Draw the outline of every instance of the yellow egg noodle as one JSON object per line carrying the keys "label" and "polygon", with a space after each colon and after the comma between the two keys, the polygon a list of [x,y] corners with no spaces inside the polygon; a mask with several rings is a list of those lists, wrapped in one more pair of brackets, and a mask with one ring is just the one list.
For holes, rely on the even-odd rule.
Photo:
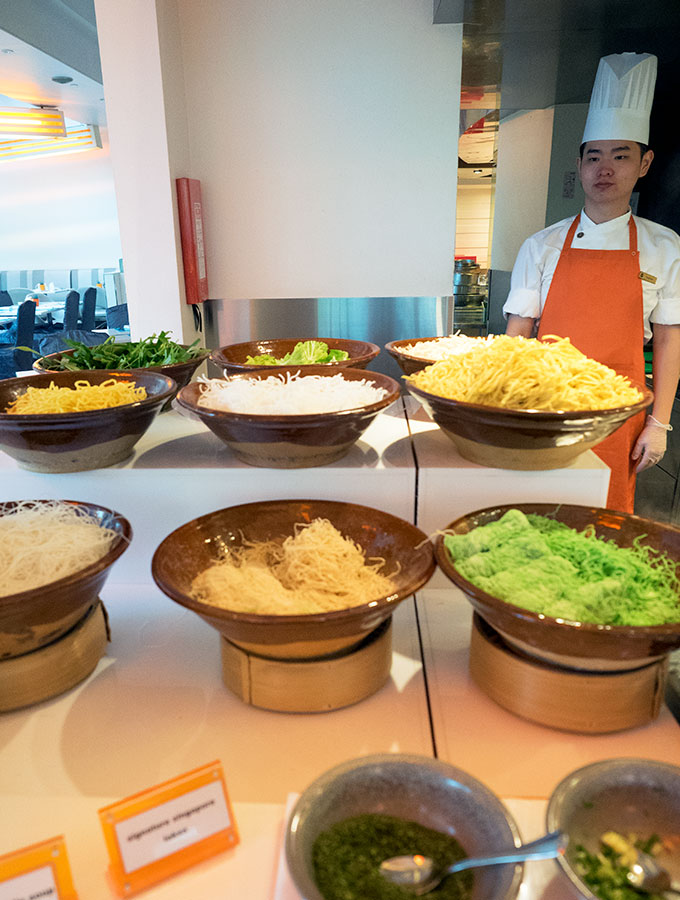
{"label": "yellow egg noodle", "polygon": [[465,353],[447,357],[410,376],[406,380],[426,392],[450,399],[477,404],[521,410],[567,411],[608,409],[636,403],[642,398],[641,392],[625,377],[604,365],[589,358],[572,345],[569,339],[551,335],[542,340],[501,335],[475,349]]}
{"label": "yellow egg noodle", "polygon": [[296,523],[294,534],[281,541],[245,541],[243,546],[229,550],[224,557],[195,578],[192,585],[192,594],[195,598],[214,605],[236,611],[261,614],[305,614],[330,611],[360,605],[388,595],[394,591],[393,581],[379,571],[385,566],[381,558],[367,560],[363,549],[351,539],[343,536],[329,520],[318,518],[309,523]]}
{"label": "yellow egg noodle", "polygon": [[117,535],[115,531],[101,525],[94,517],[63,501],[54,501],[37,504],[32,501],[21,501],[7,512],[0,514],[0,596],[7,596],[46,585],[86,568],[106,554]]}
{"label": "yellow egg noodle", "polygon": [[110,378],[98,384],[90,384],[87,380],[76,381],[73,388],[56,386],[53,381],[48,388],[38,388],[30,386],[7,407],[5,412],[12,414],[48,414],[87,411],[124,405],[143,400],[147,397],[146,389],[132,382]]}

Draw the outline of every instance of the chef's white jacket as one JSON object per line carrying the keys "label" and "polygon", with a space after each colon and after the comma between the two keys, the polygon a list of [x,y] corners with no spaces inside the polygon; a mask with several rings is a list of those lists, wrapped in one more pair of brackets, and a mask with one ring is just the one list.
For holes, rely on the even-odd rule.
{"label": "chef's white jacket", "polygon": [[[661,324],[680,324],[680,236],[670,229],[635,215],[634,220],[637,228],[641,272],[656,278],[656,283],[642,282],[645,341],[652,337],[650,322]],[[568,230],[573,220],[571,216],[527,238],[519,250],[511,277],[511,288],[503,308],[504,315],[515,314],[525,317],[540,318]],[[629,213],[601,224],[593,223],[583,211],[571,247],[589,250],[620,250],[629,248]]]}

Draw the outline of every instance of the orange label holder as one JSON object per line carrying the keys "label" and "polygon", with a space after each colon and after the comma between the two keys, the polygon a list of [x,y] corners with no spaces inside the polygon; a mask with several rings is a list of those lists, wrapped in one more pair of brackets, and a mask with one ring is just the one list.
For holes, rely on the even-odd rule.
{"label": "orange label holder", "polygon": [[[0,898],[4,894],[3,885],[11,890],[11,897],[22,896],[17,891],[21,889],[18,880],[23,880],[28,891],[27,898],[39,888],[29,887],[26,880],[33,876],[42,882],[41,896],[51,897],[55,900],[78,900],[71,873],[64,839],[61,835],[0,856]],[[54,888],[47,894],[42,893],[52,886],[52,881]],[[41,873],[41,870],[50,868],[50,873]]]}
{"label": "orange label holder", "polygon": [[[221,764],[216,761],[98,810],[110,861],[110,874],[117,893],[122,897],[131,896],[237,845],[240,839],[230,803]],[[185,847],[177,843],[187,842]]]}

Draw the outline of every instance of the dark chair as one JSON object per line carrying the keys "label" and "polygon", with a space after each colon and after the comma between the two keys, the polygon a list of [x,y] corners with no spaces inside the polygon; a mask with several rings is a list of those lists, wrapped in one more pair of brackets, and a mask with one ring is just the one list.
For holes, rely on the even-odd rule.
{"label": "dark chair", "polygon": [[12,298],[8,291],[4,290],[0,290],[0,306],[8,306],[13,304]]}
{"label": "dark chair", "polygon": [[95,308],[97,296],[95,287],[90,287],[85,290],[83,297],[81,313],[80,328],[84,331],[92,331],[95,326]]}
{"label": "dark chair", "polygon": [[65,301],[64,310],[63,331],[71,331],[78,328],[78,324],[80,300],[79,292],[71,290],[68,294]]}
{"label": "dark chair", "polygon": [[[16,348],[22,347],[33,348],[35,322],[35,316],[36,304],[30,300],[26,300],[20,305],[17,316],[16,341]],[[36,357],[30,350],[20,349],[14,349],[14,360],[16,367],[16,371],[31,370],[33,361]]]}
{"label": "dark chair", "polygon": [[124,326],[129,324],[128,308],[127,304],[119,304],[107,308],[106,313],[106,318],[107,328],[114,329],[122,329]]}
{"label": "dark chair", "polygon": [[49,354],[72,349],[67,343],[67,339],[79,342],[88,346],[92,346],[103,343],[107,340],[108,335],[101,333],[95,333],[91,331],[77,330],[70,331],[62,331],[45,337],[40,341],[39,348],[41,355],[45,356]]}

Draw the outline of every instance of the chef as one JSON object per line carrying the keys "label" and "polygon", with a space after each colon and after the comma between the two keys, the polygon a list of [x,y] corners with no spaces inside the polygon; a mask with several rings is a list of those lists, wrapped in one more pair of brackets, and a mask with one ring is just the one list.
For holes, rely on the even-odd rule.
{"label": "chef", "polygon": [[647,173],[654,155],[648,147],[649,119],[656,76],[657,57],[648,54],[624,53],[602,57],[597,70],[577,166],[586,201],[580,215],[562,220],[527,239],[521,247],[512,272],[511,287],[504,309],[508,335],[532,336],[538,323],[538,338],[551,335],[567,336],[578,349],[636,382],[644,383],[643,344],[653,336],[653,408],[648,416],[643,413],[629,420],[594,450],[611,469],[607,507],[633,512],[635,473],[657,463],[665,452],[671,412],[680,373],[680,237],[672,230],[631,214],[630,197],[637,181]]}

